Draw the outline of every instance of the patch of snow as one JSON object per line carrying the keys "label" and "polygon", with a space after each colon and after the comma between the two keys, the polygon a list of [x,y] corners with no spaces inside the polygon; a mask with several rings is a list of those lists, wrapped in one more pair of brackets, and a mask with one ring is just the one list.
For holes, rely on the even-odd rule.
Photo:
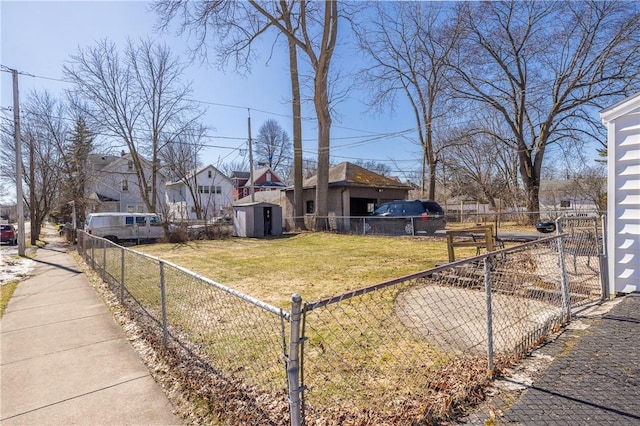
{"label": "patch of snow", "polygon": [[17,257],[17,248],[8,248],[2,247],[0,250],[0,285],[3,285],[15,279],[21,280],[28,276],[31,271],[35,268],[36,264],[33,260],[25,257]]}

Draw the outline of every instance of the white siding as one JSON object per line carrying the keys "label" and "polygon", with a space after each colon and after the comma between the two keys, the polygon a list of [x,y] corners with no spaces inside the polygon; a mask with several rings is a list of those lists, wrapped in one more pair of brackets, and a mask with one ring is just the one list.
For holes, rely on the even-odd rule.
{"label": "white siding", "polygon": [[[195,177],[194,189],[204,213],[204,219],[209,220],[229,212],[232,201],[233,186],[231,180],[212,166],[210,165],[197,171]],[[167,202],[170,213],[170,220],[196,220],[195,203],[191,193],[184,183],[170,184],[170,188],[167,192]]]}
{"label": "white siding", "polygon": [[640,290],[640,94],[602,113],[603,121],[608,127],[608,164],[609,168],[608,197],[608,230],[609,278],[612,291],[628,293]]}

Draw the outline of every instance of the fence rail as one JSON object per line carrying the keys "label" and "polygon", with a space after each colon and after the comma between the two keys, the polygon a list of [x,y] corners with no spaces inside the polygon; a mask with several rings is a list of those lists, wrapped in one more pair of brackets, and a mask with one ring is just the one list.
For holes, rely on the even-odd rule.
{"label": "fence rail", "polygon": [[562,222],[565,233],[459,261],[317,301],[306,301],[294,294],[289,313],[168,262],[114,244],[106,240],[81,233],[78,248],[87,263],[96,270],[157,344],[173,357],[173,364],[197,390],[208,389],[212,408],[227,424],[387,424],[436,423],[450,415],[455,406],[475,401],[496,370],[500,370],[532,349],[550,332],[569,320],[574,307],[604,298],[601,265],[600,237],[574,222]]}

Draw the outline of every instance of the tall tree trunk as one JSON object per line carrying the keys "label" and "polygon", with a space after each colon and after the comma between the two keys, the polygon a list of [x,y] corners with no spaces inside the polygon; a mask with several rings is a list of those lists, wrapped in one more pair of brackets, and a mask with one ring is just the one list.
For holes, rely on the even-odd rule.
{"label": "tall tree trunk", "polygon": [[330,148],[330,137],[331,119],[329,107],[327,84],[328,62],[325,66],[321,66],[322,71],[316,73],[316,79],[314,97],[314,103],[318,120],[318,164],[316,188],[316,202],[315,215],[316,217],[315,230],[323,230],[327,228],[326,223],[326,219],[328,215],[328,191]]}
{"label": "tall tree trunk", "polygon": [[[292,95],[293,133],[294,165],[294,209],[293,214],[296,229],[305,229],[304,213],[303,184],[303,161],[302,138],[301,111],[301,101],[299,77],[298,70],[297,51],[296,42],[288,37],[289,61],[290,76]],[[293,33],[293,28],[288,14],[285,21],[286,22],[287,30]]]}

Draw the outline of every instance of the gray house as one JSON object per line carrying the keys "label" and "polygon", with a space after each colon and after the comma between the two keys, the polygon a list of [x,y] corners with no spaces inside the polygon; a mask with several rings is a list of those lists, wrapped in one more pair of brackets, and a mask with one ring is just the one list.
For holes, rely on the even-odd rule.
{"label": "gray house", "polygon": [[608,206],[607,210],[608,224],[608,237],[607,246],[609,279],[612,294],[619,292],[627,293],[640,291],[640,93],[600,112],[603,123],[608,128]]}
{"label": "gray house", "polygon": [[[106,212],[116,212],[137,213],[148,212],[143,195],[151,197],[150,186],[141,191],[131,154],[127,154],[123,151],[120,156],[93,154],[88,157],[86,165],[89,178],[85,185],[87,213]],[[166,175],[160,171],[158,175],[158,180],[156,189],[157,203],[157,212],[164,208]],[[150,161],[140,158],[147,180],[151,177],[152,165]]]}

